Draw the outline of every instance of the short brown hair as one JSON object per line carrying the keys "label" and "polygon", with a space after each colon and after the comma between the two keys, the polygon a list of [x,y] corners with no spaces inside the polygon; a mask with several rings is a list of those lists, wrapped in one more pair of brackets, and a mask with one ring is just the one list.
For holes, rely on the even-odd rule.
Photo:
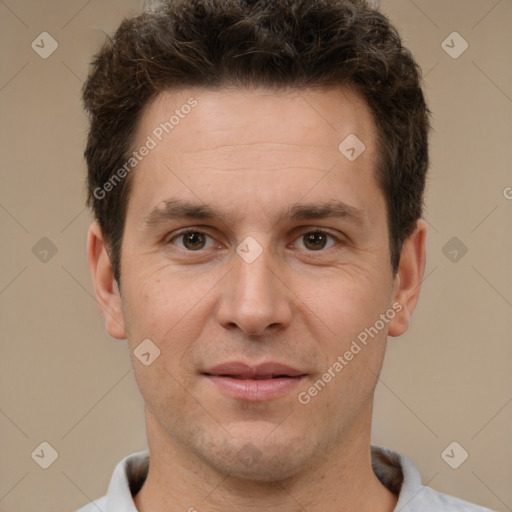
{"label": "short brown hair", "polygon": [[90,118],[90,128],[85,155],[88,167],[88,205],[92,207],[109,246],[112,265],[118,282],[120,275],[120,252],[131,180],[129,175],[107,193],[97,194],[129,158],[135,130],[143,108],[150,100],[163,91],[188,87],[214,88],[223,86],[297,89],[351,85],[365,99],[372,113],[378,132],[379,159],[376,177],[386,199],[392,270],[397,271],[402,247],[421,215],[428,159],[429,113],[420,84],[420,70],[387,18],[363,0],[167,0],[152,9],[123,21],[113,37],[108,39],[95,57],[83,91],[84,104]]}

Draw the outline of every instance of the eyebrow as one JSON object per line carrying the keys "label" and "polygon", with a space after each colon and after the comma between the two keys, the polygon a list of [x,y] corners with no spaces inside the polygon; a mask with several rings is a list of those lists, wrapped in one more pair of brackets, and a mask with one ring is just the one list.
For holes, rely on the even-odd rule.
{"label": "eyebrow", "polygon": [[[224,223],[231,223],[234,215],[225,213],[205,204],[178,199],[168,199],[161,202],[142,219],[143,224],[148,227],[152,227],[174,220],[188,219],[209,220],[218,220]],[[342,201],[331,200],[323,203],[309,203],[292,205],[288,210],[283,212],[279,215],[278,222],[282,222],[286,220],[299,220],[333,218],[345,219],[360,225],[366,225],[366,216],[362,210]]]}

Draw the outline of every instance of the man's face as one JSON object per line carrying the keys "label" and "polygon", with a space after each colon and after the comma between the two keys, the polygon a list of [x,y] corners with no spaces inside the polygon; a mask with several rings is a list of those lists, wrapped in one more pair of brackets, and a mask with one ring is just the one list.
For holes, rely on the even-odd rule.
{"label": "man's face", "polygon": [[[376,129],[366,104],[350,90],[288,92],[193,89],[159,95],[144,111],[133,146],[139,149],[151,137],[156,144],[133,171],[121,256],[121,313],[106,325],[113,336],[128,338],[136,378],[146,404],[149,436],[158,437],[160,446],[173,446],[221,472],[265,480],[292,475],[369,428],[373,394],[384,355],[386,337],[399,317],[379,321],[396,299],[390,261],[385,197],[376,182]],[[147,338],[160,349],[160,356],[146,367],[133,353]],[[167,133],[157,128],[179,110],[179,122]],[[180,216],[186,202],[205,214],[196,218]],[[347,147],[338,145],[353,134],[366,146],[360,155],[352,137]],[[361,343],[361,333],[373,326],[366,343]],[[192,108],[182,108],[192,97],[198,103]]]}

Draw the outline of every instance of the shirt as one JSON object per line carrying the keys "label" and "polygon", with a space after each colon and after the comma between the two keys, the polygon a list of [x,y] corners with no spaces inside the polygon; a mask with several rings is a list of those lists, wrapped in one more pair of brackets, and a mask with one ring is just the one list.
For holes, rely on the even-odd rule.
{"label": "shirt", "polygon": [[[492,512],[491,510],[436,491],[421,484],[421,478],[418,470],[409,459],[386,448],[372,446],[372,464],[374,472],[381,482],[391,491],[399,496],[394,512]],[[130,454],[116,466],[106,495],[81,508],[76,512],[138,512],[133,501],[133,497],[141,488],[146,478],[149,465],[149,450]]]}

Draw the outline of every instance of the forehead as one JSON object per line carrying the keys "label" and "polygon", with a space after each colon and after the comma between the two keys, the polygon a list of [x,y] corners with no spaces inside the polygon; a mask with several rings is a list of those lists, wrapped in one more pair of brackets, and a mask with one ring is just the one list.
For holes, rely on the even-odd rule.
{"label": "forehead", "polygon": [[137,133],[138,137],[153,133],[162,124],[171,121],[172,128],[168,134],[164,129],[163,137],[176,143],[176,149],[182,152],[195,152],[199,150],[225,149],[244,151],[247,144],[260,143],[262,151],[266,149],[264,144],[298,145],[306,150],[310,147],[337,149],[346,136],[354,133],[362,140],[371,154],[377,134],[370,111],[365,101],[353,89],[341,86],[336,88],[283,90],[227,88],[211,89],[192,89],[163,92],[147,104],[143,112]]}
{"label": "forehead", "polygon": [[[369,108],[355,92],[347,88],[276,91],[271,90],[226,88],[211,90],[190,89],[161,93],[144,108],[134,142],[134,148],[140,148],[151,139],[153,148],[138,165],[133,177],[132,195],[138,196],[139,219],[160,202],[176,195],[178,189],[195,200],[207,190],[211,200],[202,202],[215,202],[217,189],[243,188],[249,198],[268,208],[274,203],[297,199],[314,183],[323,180],[308,193],[311,200],[331,189],[331,195],[357,206],[363,206],[362,196],[369,187],[375,189],[374,171],[377,158],[377,133]],[[231,194],[232,201],[223,201],[224,206],[237,203]],[[361,148],[365,150],[356,158],[352,158]],[[342,189],[346,197],[338,197]]]}

